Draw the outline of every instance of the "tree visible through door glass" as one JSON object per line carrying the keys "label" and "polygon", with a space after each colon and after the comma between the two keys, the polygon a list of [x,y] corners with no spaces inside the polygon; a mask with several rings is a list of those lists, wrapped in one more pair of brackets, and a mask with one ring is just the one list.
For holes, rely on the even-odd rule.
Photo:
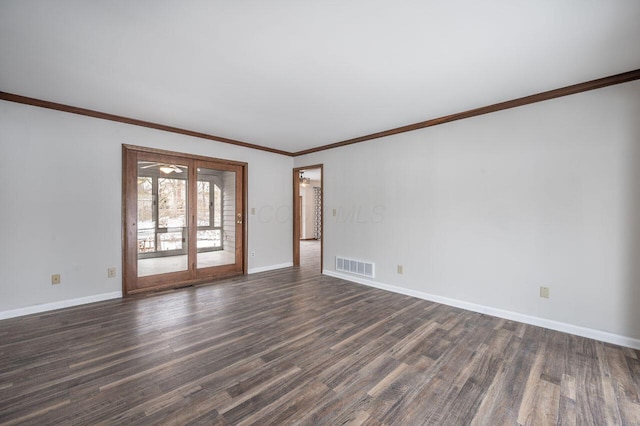
{"label": "tree visible through door glass", "polygon": [[187,270],[187,245],[188,233],[187,220],[188,208],[187,204],[188,172],[188,167],[180,164],[166,164],[161,162],[147,161],[138,161],[137,192],[137,212],[138,222],[137,226],[138,240],[138,277]]}

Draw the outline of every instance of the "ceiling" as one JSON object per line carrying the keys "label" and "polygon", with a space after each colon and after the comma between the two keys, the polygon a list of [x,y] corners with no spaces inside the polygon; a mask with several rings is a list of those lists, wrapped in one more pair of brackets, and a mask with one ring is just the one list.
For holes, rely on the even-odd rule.
{"label": "ceiling", "polygon": [[268,0],[107,0],[1,0],[0,5],[0,91],[7,92],[167,125],[291,152],[296,152],[449,114],[640,68],[640,2],[636,0],[537,0],[533,1],[491,0],[428,1],[424,0]]}

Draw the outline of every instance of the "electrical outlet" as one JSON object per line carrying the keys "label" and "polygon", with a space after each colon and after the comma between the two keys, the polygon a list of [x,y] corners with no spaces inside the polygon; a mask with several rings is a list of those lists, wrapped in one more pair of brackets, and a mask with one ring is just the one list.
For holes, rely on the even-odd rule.
{"label": "electrical outlet", "polygon": [[403,265],[397,265],[397,273],[399,274],[403,274]]}
{"label": "electrical outlet", "polygon": [[116,276],[116,268],[114,267],[109,267],[107,270],[107,277],[110,278],[115,278]]}
{"label": "electrical outlet", "polygon": [[251,257],[255,257],[255,253],[256,255],[255,251],[251,251],[250,254]]}
{"label": "electrical outlet", "polygon": [[61,283],[61,275],[59,274],[55,274],[51,275],[51,283],[52,285],[56,285]]}
{"label": "electrical outlet", "polygon": [[540,290],[540,297],[543,298],[549,298],[549,288],[547,287],[542,287],[541,285]]}

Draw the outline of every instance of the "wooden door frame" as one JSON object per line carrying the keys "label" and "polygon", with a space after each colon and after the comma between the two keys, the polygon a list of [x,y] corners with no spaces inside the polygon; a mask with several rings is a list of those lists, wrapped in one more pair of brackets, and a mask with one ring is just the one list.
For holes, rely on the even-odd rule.
{"label": "wooden door frame", "polygon": [[293,168],[293,252],[293,266],[300,266],[300,246],[301,224],[301,219],[299,199],[298,200],[300,190],[299,179],[300,171],[310,169],[320,169],[321,175],[320,183],[321,185],[321,235],[320,242],[321,246],[320,255],[320,271],[322,274],[323,268],[323,258],[324,236],[325,232],[324,225],[324,175],[323,164],[316,164],[314,165]]}
{"label": "wooden door frame", "polygon": [[[248,271],[248,222],[247,218],[248,200],[248,163],[241,162],[152,148],[123,144],[122,149],[122,265],[123,274],[122,287],[123,296],[140,292],[171,288],[181,287],[205,282],[209,282],[218,277],[209,277],[188,279],[177,282],[163,282],[156,286],[143,289],[129,289],[129,284],[138,278],[133,274],[137,270],[127,265],[137,264],[137,259],[128,248],[129,241],[137,241],[137,210],[127,209],[127,205],[134,205],[138,202],[135,191],[126,192],[128,187],[136,187],[137,171],[137,164],[129,160],[130,153],[140,153],[171,156],[175,158],[193,162],[200,161],[220,163],[241,168],[242,194],[236,194],[237,200],[242,200],[242,252],[240,257],[242,262],[242,270],[241,274],[246,275]],[[228,275],[237,275],[236,271]]]}

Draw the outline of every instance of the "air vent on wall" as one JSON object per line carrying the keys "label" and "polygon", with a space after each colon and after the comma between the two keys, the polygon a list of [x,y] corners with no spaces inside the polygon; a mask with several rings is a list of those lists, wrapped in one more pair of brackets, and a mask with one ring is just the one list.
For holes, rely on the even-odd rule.
{"label": "air vent on wall", "polygon": [[371,278],[375,278],[375,264],[370,262],[359,261],[336,256],[336,271],[342,272],[346,272]]}

